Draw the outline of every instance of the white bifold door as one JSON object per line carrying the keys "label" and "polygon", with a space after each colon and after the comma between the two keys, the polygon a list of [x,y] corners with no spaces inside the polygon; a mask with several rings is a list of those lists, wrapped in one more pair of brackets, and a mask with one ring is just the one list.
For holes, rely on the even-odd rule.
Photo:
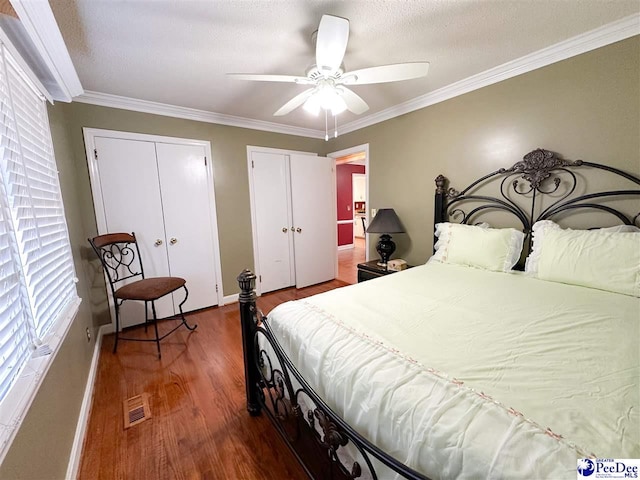
{"label": "white bifold door", "polygon": [[334,161],[328,158],[301,154],[288,154],[267,150],[260,150],[250,147],[248,151],[255,264],[260,294],[294,285],[299,288],[323,282],[335,278],[336,259],[335,254],[336,230]]}
{"label": "white bifold door", "polygon": [[[135,232],[137,238],[146,277],[159,276],[176,276],[185,278],[189,294],[183,308],[185,312],[219,304],[219,252],[211,176],[208,171],[206,146],[199,144],[158,142],[151,136],[143,136],[149,140],[140,140],[130,134],[84,129],[88,153],[94,157],[89,161],[99,234],[119,232]],[[124,302],[120,324],[123,328],[144,322],[144,304],[140,302]],[[155,302],[159,319],[179,313],[178,305],[185,297],[181,289]]]}
{"label": "white bifold door", "polygon": [[293,211],[294,241],[296,287],[300,288],[334,279],[336,266],[336,220],[334,159],[304,155],[290,155],[291,187],[291,195]]}

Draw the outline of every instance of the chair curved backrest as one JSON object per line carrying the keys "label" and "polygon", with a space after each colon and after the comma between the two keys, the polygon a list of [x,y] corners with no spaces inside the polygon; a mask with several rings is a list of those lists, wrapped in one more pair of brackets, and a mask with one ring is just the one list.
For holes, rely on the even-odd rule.
{"label": "chair curved backrest", "polygon": [[112,233],[97,236],[88,240],[100,260],[104,270],[108,278],[112,295],[115,295],[116,285],[128,279],[138,277],[145,278],[140,253],[134,231],[130,234],[124,233]]}

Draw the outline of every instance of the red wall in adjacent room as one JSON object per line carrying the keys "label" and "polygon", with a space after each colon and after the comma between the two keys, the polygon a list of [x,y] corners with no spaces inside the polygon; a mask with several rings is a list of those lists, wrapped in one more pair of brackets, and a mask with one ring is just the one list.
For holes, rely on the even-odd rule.
{"label": "red wall in adjacent room", "polygon": [[[336,170],[337,194],[337,220],[353,220],[354,216],[353,207],[352,174],[356,173],[365,174],[365,166],[361,165],[342,164],[337,166]],[[348,224],[338,224],[338,246],[351,244],[353,240],[353,223]]]}
{"label": "red wall in adjacent room", "polygon": [[344,245],[348,245],[353,243],[353,222],[348,224],[337,224],[337,234],[338,246]]}
{"label": "red wall in adjacent room", "polygon": [[346,220],[353,219],[354,214],[353,211],[352,182],[352,174],[356,173],[363,174],[365,173],[365,167],[361,165],[342,164],[337,166],[336,172],[337,190],[337,220]]}

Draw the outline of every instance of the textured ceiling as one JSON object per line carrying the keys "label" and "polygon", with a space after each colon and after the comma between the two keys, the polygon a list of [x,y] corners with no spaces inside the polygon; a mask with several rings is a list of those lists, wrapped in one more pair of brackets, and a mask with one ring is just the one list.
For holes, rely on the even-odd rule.
{"label": "textured ceiling", "polygon": [[[639,11],[639,0],[414,0],[305,1],[301,0],[146,0],[50,0],[51,6],[83,86],[88,90],[307,128],[324,129],[324,118],[312,117],[301,109],[283,117],[271,116],[279,107],[306,87],[293,84],[248,82],[226,78],[225,73],[265,73],[302,75],[315,58],[311,37],[324,12],[350,19],[350,36],[344,63],[347,70],[410,61],[431,61],[429,75],[425,78],[389,84],[352,87],[371,107],[365,116],[387,108]],[[346,112],[339,117],[342,124],[357,119],[355,115]]]}

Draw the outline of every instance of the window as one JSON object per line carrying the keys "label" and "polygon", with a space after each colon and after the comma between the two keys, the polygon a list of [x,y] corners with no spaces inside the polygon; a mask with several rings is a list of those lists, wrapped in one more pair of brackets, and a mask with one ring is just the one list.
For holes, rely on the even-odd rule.
{"label": "window", "polygon": [[48,121],[45,100],[9,52],[2,45],[0,63],[0,403],[4,400],[32,357],[50,352],[45,343],[62,323],[63,315],[77,300],[74,270]]}

